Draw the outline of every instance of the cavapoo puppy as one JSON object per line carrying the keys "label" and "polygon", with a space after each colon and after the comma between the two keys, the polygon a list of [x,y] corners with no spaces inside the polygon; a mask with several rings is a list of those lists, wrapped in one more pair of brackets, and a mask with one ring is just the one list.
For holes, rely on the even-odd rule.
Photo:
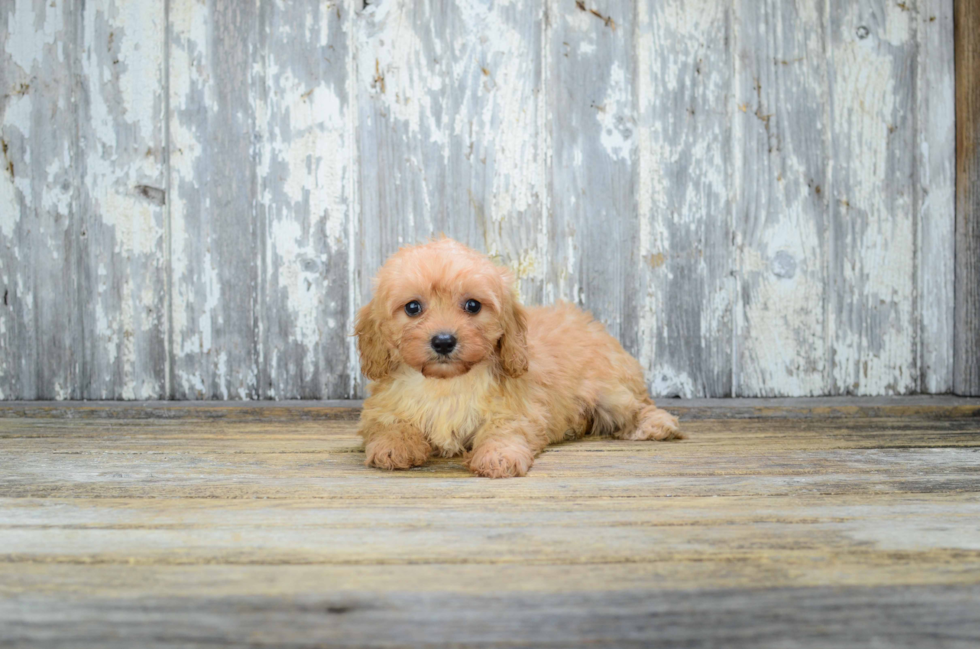
{"label": "cavapoo puppy", "polygon": [[424,464],[431,455],[465,455],[467,465],[476,475],[498,478],[526,475],[538,453],[549,444],[592,434],[609,434],[626,440],[665,440],[682,438],[676,418],[656,407],[648,394],[640,364],[590,315],[567,303],[541,308],[525,308],[518,303],[511,271],[494,265],[488,257],[448,238],[399,250],[379,270],[373,299],[359,311],[356,326],[363,373],[371,380],[358,431],[364,440],[367,465],[385,469],[406,469]]}

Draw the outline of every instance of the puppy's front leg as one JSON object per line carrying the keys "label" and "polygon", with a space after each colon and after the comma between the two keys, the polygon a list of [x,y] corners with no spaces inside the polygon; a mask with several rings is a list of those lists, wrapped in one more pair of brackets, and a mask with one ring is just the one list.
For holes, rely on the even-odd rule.
{"label": "puppy's front leg", "polygon": [[386,470],[407,469],[425,464],[431,453],[431,446],[420,431],[416,427],[406,423],[383,425],[378,422],[362,422],[360,433],[364,440],[366,459],[364,464]]}
{"label": "puppy's front leg", "polygon": [[528,422],[517,421],[493,422],[478,433],[473,443],[472,451],[467,455],[466,462],[469,469],[477,475],[492,478],[519,477],[524,476],[533,464],[535,455],[541,449],[529,440]]}

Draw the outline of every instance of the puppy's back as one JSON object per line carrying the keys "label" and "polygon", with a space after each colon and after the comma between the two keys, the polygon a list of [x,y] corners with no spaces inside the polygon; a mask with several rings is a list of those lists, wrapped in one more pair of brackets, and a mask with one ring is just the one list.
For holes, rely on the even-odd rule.
{"label": "puppy's back", "polygon": [[567,302],[558,302],[554,306],[529,308],[527,316],[527,336],[529,363],[529,379],[559,392],[592,402],[599,398],[599,394],[613,385],[626,385],[635,396],[642,399],[648,399],[640,365],[606,329],[604,325],[587,312]]}

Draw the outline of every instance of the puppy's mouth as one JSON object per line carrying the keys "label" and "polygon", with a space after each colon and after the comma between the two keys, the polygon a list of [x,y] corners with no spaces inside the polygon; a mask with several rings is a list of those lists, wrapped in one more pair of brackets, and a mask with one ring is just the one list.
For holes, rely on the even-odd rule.
{"label": "puppy's mouth", "polygon": [[451,378],[465,374],[471,369],[471,364],[466,363],[447,355],[439,355],[422,365],[421,373],[428,378]]}

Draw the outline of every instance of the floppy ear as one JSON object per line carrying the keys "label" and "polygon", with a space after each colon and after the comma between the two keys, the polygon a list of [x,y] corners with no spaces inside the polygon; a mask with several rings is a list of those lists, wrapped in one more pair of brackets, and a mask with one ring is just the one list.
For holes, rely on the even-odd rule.
{"label": "floppy ear", "polygon": [[522,376],[528,369],[528,361],[526,337],[526,312],[517,300],[516,292],[511,288],[503,303],[500,316],[503,329],[503,334],[498,342],[498,354],[503,371],[510,377],[515,378]]}
{"label": "floppy ear", "polygon": [[373,312],[373,300],[359,310],[355,327],[355,334],[358,338],[358,345],[360,356],[362,373],[372,380],[379,380],[383,378],[390,372],[392,363],[391,355],[380,330],[380,325]]}

